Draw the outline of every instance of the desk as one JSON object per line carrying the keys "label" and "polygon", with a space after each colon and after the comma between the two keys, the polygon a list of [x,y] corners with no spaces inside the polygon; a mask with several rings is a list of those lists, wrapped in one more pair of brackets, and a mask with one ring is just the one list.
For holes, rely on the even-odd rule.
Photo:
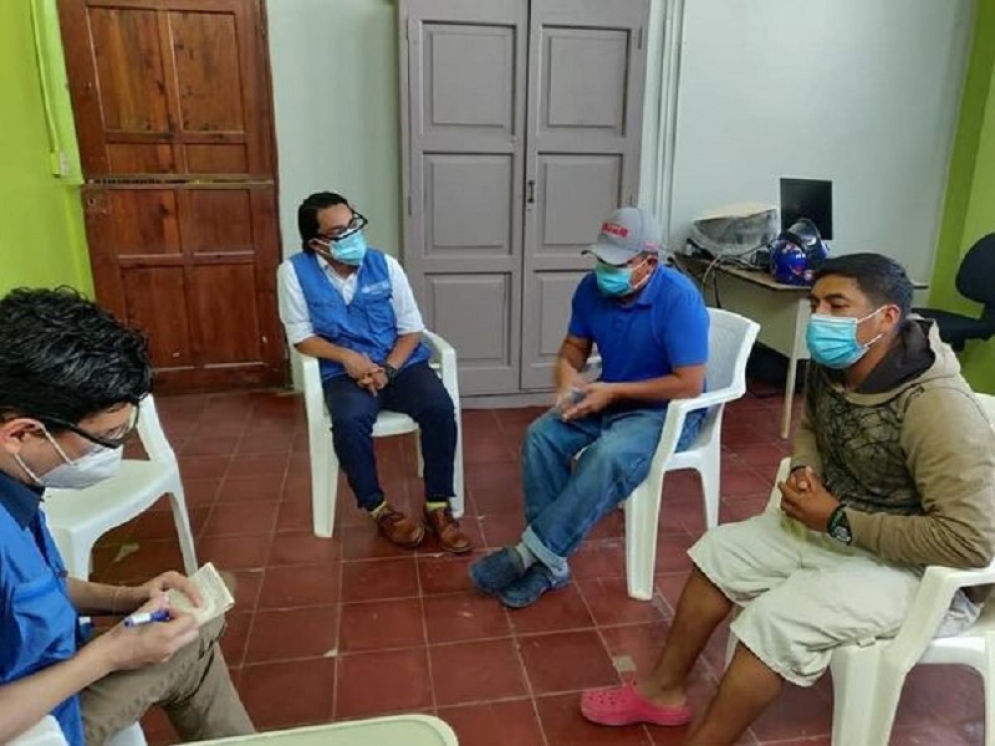
{"label": "desk", "polygon": [[[755,320],[762,325],[757,340],[788,358],[788,367],[780,432],[781,438],[788,438],[790,431],[798,361],[810,359],[805,337],[807,324],[810,314],[809,287],[783,284],[773,280],[767,272],[711,262],[683,255],[674,255],[675,262],[685,271],[701,280],[707,270],[708,276],[703,284],[706,302]],[[925,289],[927,285],[914,282],[915,289]]]}

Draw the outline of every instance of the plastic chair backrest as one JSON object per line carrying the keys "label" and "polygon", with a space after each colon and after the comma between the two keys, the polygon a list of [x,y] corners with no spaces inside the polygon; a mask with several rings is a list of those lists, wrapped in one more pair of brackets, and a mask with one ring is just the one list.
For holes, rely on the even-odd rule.
{"label": "plastic chair backrest", "polygon": [[709,392],[734,387],[745,393],[746,384],[745,371],[745,358],[749,355],[752,344],[745,344],[752,322],[748,319],[737,314],[719,309],[709,308],[710,324],[709,355],[706,374]]}
{"label": "plastic chair backrest", "polygon": [[981,393],[976,393],[976,396],[986,413],[990,421],[995,425],[995,396]]}
{"label": "plastic chair backrest", "polygon": [[143,399],[139,405],[140,410],[137,428],[141,441],[150,461],[175,463],[177,459],[173,450],[163,430],[155,405],[153,397],[151,393]]}

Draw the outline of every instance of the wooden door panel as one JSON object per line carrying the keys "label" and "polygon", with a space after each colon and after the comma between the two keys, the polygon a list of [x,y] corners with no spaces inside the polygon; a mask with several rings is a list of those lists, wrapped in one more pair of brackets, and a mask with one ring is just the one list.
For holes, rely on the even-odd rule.
{"label": "wooden door panel", "polygon": [[166,133],[172,129],[169,115],[166,91],[166,74],[162,52],[157,13],[153,10],[128,10],[94,7],[88,13],[90,34],[94,52],[96,85],[100,94],[99,103],[104,129],[110,133]]}
{"label": "wooden door panel", "polygon": [[285,383],[288,374],[277,314],[275,272],[281,255],[277,227],[272,122],[262,0],[59,0],[61,24],[84,171],[84,210],[98,302],[148,334],[159,390],[182,391]]}
{"label": "wooden door panel", "polygon": [[195,358],[191,345],[190,319],[185,298],[184,268],[178,267],[136,268],[128,269],[123,283],[128,321],[139,328],[153,333],[149,333],[150,351],[153,364],[158,370],[173,369],[193,369]]}

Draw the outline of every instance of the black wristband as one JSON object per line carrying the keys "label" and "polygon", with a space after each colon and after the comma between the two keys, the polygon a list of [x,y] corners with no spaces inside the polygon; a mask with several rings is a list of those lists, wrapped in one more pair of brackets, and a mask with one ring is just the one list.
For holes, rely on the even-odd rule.
{"label": "black wristband", "polygon": [[845,513],[845,507],[841,502],[834,510],[831,514],[827,523],[826,532],[831,534],[840,524],[846,518]]}
{"label": "black wristband", "polygon": [[386,375],[388,382],[393,381],[399,373],[398,369],[391,365],[387,363],[383,364],[383,369]]}

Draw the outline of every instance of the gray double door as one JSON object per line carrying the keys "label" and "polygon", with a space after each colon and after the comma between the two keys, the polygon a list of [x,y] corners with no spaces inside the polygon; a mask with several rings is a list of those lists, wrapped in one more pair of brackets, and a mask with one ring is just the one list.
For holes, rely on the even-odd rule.
{"label": "gray double door", "polygon": [[400,10],[404,223],[404,261],[428,326],[447,338],[458,350],[461,393],[469,396],[514,394],[551,388],[553,362],[568,325],[572,292],[593,261],[580,252],[594,240],[604,216],[620,205],[635,204],[638,187],[649,0],[400,0]]}

